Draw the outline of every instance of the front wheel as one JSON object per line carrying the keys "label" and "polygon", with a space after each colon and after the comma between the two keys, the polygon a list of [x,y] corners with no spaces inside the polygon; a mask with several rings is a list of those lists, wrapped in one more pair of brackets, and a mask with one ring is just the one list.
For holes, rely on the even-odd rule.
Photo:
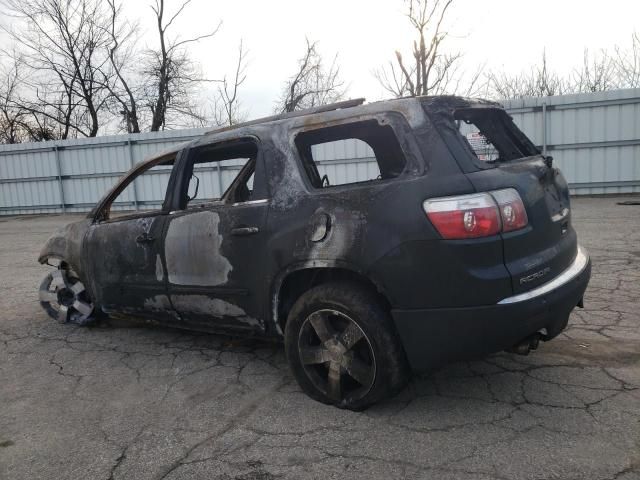
{"label": "front wheel", "polygon": [[39,293],[40,304],[49,315],[60,323],[65,323],[69,322],[84,325],[90,323],[95,319],[94,312],[94,305],[87,293],[84,285],[72,269],[60,267],[46,275],[40,286]]}
{"label": "front wheel", "polygon": [[360,410],[397,392],[405,385],[408,375],[404,353],[389,316],[374,293],[356,283],[336,282],[317,286],[304,293],[295,303],[289,314],[285,330],[285,347],[288,360],[294,375],[303,390],[311,397],[321,402],[353,410]]}

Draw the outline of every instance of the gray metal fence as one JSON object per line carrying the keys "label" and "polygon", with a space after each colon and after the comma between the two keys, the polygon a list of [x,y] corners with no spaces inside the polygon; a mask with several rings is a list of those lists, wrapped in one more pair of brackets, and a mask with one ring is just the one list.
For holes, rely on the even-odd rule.
{"label": "gray metal fence", "polygon": [[[517,123],[532,140],[555,159],[554,163],[564,171],[574,195],[640,192],[640,89],[507,101],[505,105]],[[202,134],[207,129],[197,129],[13,145],[0,145],[0,215],[34,213],[88,211],[130,166],[154,153]],[[370,178],[375,169],[373,154],[369,148],[352,141],[344,141],[314,150],[314,157],[320,159],[320,171],[342,183]],[[157,204],[161,199],[156,191],[141,181],[129,194],[132,204]]]}
{"label": "gray metal fence", "polygon": [[[10,214],[88,211],[117,180],[120,176],[138,162],[155,153],[199,135],[206,130],[192,130],[148,133],[47,142],[0,146],[0,214]],[[145,192],[142,185],[138,185],[135,201],[145,199],[154,200],[152,192]]]}
{"label": "gray metal fence", "polygon": [[614,91],[527,99],[504,102],[505,106],[521,129],[548,154],[554,156],[554,164],[560,167],[569,182],[573,194],[614,194],[640,192],[640,89]]}

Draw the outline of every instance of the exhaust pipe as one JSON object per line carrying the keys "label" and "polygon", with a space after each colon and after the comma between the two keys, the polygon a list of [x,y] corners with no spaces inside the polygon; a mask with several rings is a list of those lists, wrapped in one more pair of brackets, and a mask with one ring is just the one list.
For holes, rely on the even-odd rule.
{"label": "exhaust pipe", "polygon": [[531,350],[535,350],[538,348],[541,337],[541,333],[536,333],[529,336],[519,342],[509,349],[507,350],[508,352],[526,356]]}

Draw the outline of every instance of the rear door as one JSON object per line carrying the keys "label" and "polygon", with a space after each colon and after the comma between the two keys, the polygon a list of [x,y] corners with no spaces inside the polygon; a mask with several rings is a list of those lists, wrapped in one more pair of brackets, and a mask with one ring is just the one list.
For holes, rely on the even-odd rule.
{"label": "rear door", "polygon": [[504,110],[484,108],[458,110],[455,117],[471,124],[471,128],[467,128],[464,139],[476,162],[485,162],[481,169],[467,175],[478,192],[512,187],[517,190],[524,203],[528,218],[528,225],[524,229],[502,234],[504,249],[504,262],[511,275],[514,293],[519,293],[551,280],[570,265],[577,253],[577,238],[571,223],[571,215],[568,185],[562,173],[552,166],[550,159],[545,159],[531,142],[517,127]]}
{"label": "rear door", "polygon": [[182,181],[190,184],[188,201],[183,209],[172,212],[167,221],[165,244],[169,292],[172,304],[183,320],[196,328],[247,330],[263,331],[264,327],[263,316],[264,296],[269,293],[265,280],[266,251],[265,232],[268,204],[262,152],[256,139],[244,138],[222,144],[207,145],[193,149],[189,154]]}

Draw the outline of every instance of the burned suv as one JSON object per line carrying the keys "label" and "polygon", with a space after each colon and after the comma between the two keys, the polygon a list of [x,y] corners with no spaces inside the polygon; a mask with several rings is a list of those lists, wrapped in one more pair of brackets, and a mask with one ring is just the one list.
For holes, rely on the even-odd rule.
{"label": "burned suv", "polygon": [[[345,408],[360,409],[401,389],[411,370],[428,370],[449,361],[510,349],[523,353],[563,331],[573,307],[581,304],[590,275],[590,260],[572,228],[568,186],[559,170],[533,145],[498,104],[454,97],[422,97],[366,104],[356,100],[259,120],[211,132],[138,164],[111,189],[84,220],[68,225],[47,242],[38,261],[56,266],[40,286],[40,301],[47,312],[60,322],[86,323],[100,315],[144,318],[177,327],[283,338],[288,362],[302,389],[312,398]],[[349,164],[349,149],[360,149],[367,161]],[[135,203],[130,192],[140,190]]]}

